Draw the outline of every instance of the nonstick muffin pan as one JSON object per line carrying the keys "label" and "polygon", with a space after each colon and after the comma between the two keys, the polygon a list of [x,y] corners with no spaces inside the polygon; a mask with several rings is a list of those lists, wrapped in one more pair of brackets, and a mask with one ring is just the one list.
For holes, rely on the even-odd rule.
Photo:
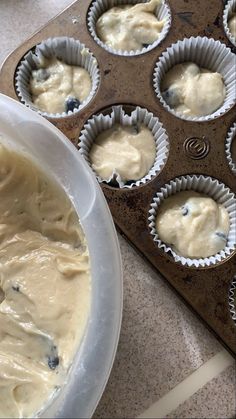
{"label": "nonstick muffin pan", "polygon": [[215,333],[225,346],[236,356],[236,326],[230,311],[229,300],[229,292],[236,270],[236,249],[215,264],[202,267],[187,266],[175,261],[171,255],[166,253],[154,242],[149,225],[149,210],[157,192],[176,177],[191,175],[200,175],[209,176],[228,187],[232,193],[236,193],[236,178],[231,169],[226,157],[225,144],[228,133],[235,121],[235,106],[219,117],[203,122],[182,120],[166,110],[154,91],[153,76],[155,67],[162,53],[172,44],[184,39],[197,36],[211,38],[224,44],[235,54],[235,48],[226,37],[223,25],[223,17],[224,3],[219,0],[204,1],[172,0],[168,2],[171,12],[171,27],[164,40],[153,49],[145,53],[129,57],[111,54],[96,43],[87,27],[87,18],[91,0],[77,1],[49,23],[17,49],[8,57],[3,65],[0,76],[0,91],[18,100],[15,88],[15,75],[19,64],[24,55],[42,41],[52,37],[64,36],[76,38],[89,49],[97,60],[100,74],[100,81],[96,93],[90,102],[77,113],[61,118],[47,118],[55,125],[78,147],[80,134],[88,119],[101,112],[109,113],[113,105],[122,105],[128,114],[137,106],[146,109],[159,119],[168,136],[169,142],[169,152],[167,161],[161,171],[143,184],[129,188],[120,188],[100,183],[117,227],[134,246],[139,250],[190,305]]}

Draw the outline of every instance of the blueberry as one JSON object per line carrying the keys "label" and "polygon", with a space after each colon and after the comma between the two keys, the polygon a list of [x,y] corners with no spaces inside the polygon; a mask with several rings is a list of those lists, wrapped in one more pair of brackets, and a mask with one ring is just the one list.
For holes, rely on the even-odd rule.
{"label": "blueberry", "polygon": [[222,232],[216,232],[215,234],[221,239],[225,241],[227,241],[226,235]]}
{"label": "blueberry", "polygon": [[57,349],[58,348],[54,345],[53,344],[50,348],[50,353],[47,357],[47,360],[49,368],[53,370],[59,365],[59,359]]}
{"label": "blueberry", "polygon": [[184,205],[181,209],[182,211],[182,215],[185,216],[189,213],[189,211],[187,207],[185,206]]}
{"label": "blueberry", "polygon": [[142,46],[143,48],[147,48],[150,44],[146,43],[143,43]]}
{"label": "blueberry", "polygon": [[180,95],[177,88],[174,86],[170,86],[170,87],[162,92],[163,97],[165,101],[170,107],[174,107],[179,105],[180,103]]}
{"label": "blueberry", "polygon": [[56,368],[59,364],[59,357],[57,356],[53,357],[55,356],[49,356],[48,359],[48,364],[49,368],[53,370],[56,369]]}
{"label": "blueberry", "polygon": [[20,288],[19,285],[15,285],[15,287],[13,284],[12,288],[14,291],[19,292],[20,292]]}
{"label": "blueberry", "polygon": [[38,82],[46,81],[50,76],[50,72],[46,69],[43,68],[39,69],[33,72],[33,76],[36,80]]}
{"label": "blueberry", "polygon": [[65,104],[66,112],[72,111],[72,113],[74,109],[78,109],[81,103],[80,102],[77,98],[72,97],[68,97],[70,98],[67,98]]}

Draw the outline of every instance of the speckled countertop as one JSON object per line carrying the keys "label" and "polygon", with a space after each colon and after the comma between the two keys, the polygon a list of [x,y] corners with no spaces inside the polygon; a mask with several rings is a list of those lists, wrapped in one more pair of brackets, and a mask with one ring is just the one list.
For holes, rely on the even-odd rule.
{"label": "speckled countertop", "polygon": [[[149,265],[119,236],[124,272],[124,309],[122,329],[116,359],[106,389],[95,413],[95,418],[131,418],[135,417],[154,418],[236,418],[236,401],[235,362],[203,325]],[[0,56],[0,66],[8,54],[53,17],[74,1],[71,0],[0,0],[0,35],[1,39]]]}

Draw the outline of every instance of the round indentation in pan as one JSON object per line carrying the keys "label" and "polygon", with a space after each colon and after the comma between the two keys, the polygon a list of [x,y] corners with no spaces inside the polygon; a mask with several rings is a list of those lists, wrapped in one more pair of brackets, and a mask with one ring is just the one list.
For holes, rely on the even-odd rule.
{"label": "round indentation in pan", "polygon": [[231,29],[230,30],[230,25],[229,23],[232,18],[234,19],[234,23],[232,24],[234,27],[235,33],[236,31],[236,0],[229,0],[226,4],[224,9],[223,16],[223,24],[226,35],[233,45],[236,46],[236,36],[234,36]]}
{"label": "round indentation in pan", "polygon": [[[192,37],[173,44],[164,51],[156,65],[154,71],[154,88],[157,96],[165,109],[177,117],[185,120],[198,121],[202,122],[211,120],[221,116],[231,109],[236,104],[236,91],[235,87],[236,81],[236,74],[234,70],[235,66],[235,56],[230,49],[220,42],[213,39],[209,39],[205,37]],[[222,76],[225,87],[225,98],[223,104],[210,115],[200,116],[188,115],[174,109],[179,105],[179,94],[176,90],[166,93],[164,98],[162,88],[163,81],[168,71],[172,69],[175,65],[189,62],[193,63],[204,69],[208,69],[213,72],[217,72]],[[167,103],[167,93],[170,97],[169,102],[171,106]]]}
{"label": "round indentation in pan", "polygon": [[[92,168],[97,177],[98,181],[116,187],[129,189],[136,186],[140,186],[144,184],[160,173],[167,160],[169,151],[169,142],[167,134],[165,130],[157,117],[147,110],[138,106],[126,105],[117,105],[104,109],[94,115],[87,121],[82,130],[79,140],[79,147],[81,153]],[[91,150],[99,135],[115,126],[115,125],[127,127],[134,129],[134,137],[140,133],[142,126],[151,131],[153,138],[153,148],[149,139],[149,146],[150,153],[156,154],[153,157],[154,161],[147,171],[141,178],[131,179],[130,173],[144,173],[144,169],[147,163],[147,158],[142,153],[145,148],[145,144],[140,143],[142,137],[139,137],[137,145],[134,149],[131,143],[127,144],[127,152],[132,153],[126,158],[122,148],[122,155],[120,156],[121,164],[117,163],[119,167],[114,167],[108,178],[104,179],[96,172],[95,167],[91,164],[90,155]],[[106,162],[101,163],[106,166]],[[123,177],[120,173],[123,172]],[[110,164],[109,170],[111,170]]]}
{"label": "round indentation in pan", "polygon": [[[236,201],[235,194],[231,192],[229,188],[219,181],[208,176],[200,175],[185,175],[172,180],[161,188],[154,197],[148,214],[149,228],[154,241],[158,247],[175,261],[189,267],[198,268],[210,267],[223,262],[229,258],[236,251]],[[228,211],[230,223],[230,229],[224,249],[212,256],[197,259],[182,256],[176,253],[170,245],[166,244],[160,240],[156,227],[156,218],[158,210],[163,201],[170,196],[176,194],[181,191],[194,191],[209,196],[219,204],[223,205],[226,209]]]}
{"label": "round indentation in pan", "polygon": [[231,127],[228,132],[225,142],[225,146],[226,158],[228,162],[230,168],[233,174],[236,176],[236,121]]}
{"label": "round indentation in pan", "polygon": [[[78,112],[90,102],[94,96],[98,88],[100,77],[97,61],[91,52],[79,41],[72,38],[64,37],[56,37],[54,38],[50,38],[33,47],[22,59],[17,66],[15,78],[15,86],[16,92],[21,102],[35,111],[46,117],[55,118],[67,117]],[[32,71],[42,67],[43,60],[52,58],[55,58],[67,64],[81,67],[88,72],[91,80],[91,90],[87,97],[81,102],[72,107],[70,106],[68,112],[56,113],[50,113],[40,110],[33,102],[30,90],[30,82]],[[62,86],[59,84],[58,89]]]}
{"label": "round indentation in pan", "polygon": [[233,278],[233,280],[230,286],[229,293],[229,304],[230,312],[235,323],[236,326],[236,273]]}
{"label": "round indentation in pan", "polygon": [[[96,26],[98,20],[101,16],[103,14],[113,7],[120,6],[131,5],[135,5],[141,3],[147,3],[150,1],[146,0],[94,0],[89,8],[87,20],[88,28],[93,38],[97,43],[100,46],[109,52],[116,55],[133,56],[143,54],[151,50],[159,45],[163,41],[167,34],[170,28],[171,24],[171,14],[170,9],[166,1],[162,0],[160,2],[160,6],[156,7],[155,15],[159,21],[164,21],[164,25],[157,39],[153,43],[149,44],[144,43],[142,48],[138,50],[129,51],[118,49],[113,48],[109,46],[100,39],[97,33]],[[117,20],[114,18],[113,24],[111,26],[117,25]],[[136,30],[137,25],[136,23],[133,30]]]}

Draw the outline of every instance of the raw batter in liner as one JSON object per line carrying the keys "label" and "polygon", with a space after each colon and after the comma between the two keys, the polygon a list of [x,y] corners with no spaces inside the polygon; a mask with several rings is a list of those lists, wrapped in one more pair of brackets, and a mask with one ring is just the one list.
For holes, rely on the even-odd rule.
{"label": "raw batter in liner", "polygon": [[233,13],[233,14],[228,21],[228,26],[232,36],[236,39],[236,13]]}
{"label": "raw batter in liner", "polygon": [[122,126],[116,123],[113,127],[101,133],[96,139],[90,151],[90,160],[93,168],[100,177],[104,180],[109,181],[115,171],[119,176],[123,183],[132,180],[136,180],[140,179],[146,175],[154,164],[156,153],[156,146],[154,138],[150,130],[145,125],[137,126]]}
{"label": "raw batter in liner", "polygon": [[202,258],[214,255],[223,249],[226,245],[230,225],[228,212],[222,205],[218,204],[212,199],[206,196],[193,191],[182,191],[165,199],[158,210],[156,221],[156,227],[160,240],[174,248],[172,249],[181,256],[192,258]]}
{"label": "raw batter in liner", "polygon": [[72,205],[61,188],[48,178],[28,159],[0,146],[0,418],[13,417],[20,418],[34,416],[50,398],[55,390],[63,384],[66,374],[85,329],[90,305],[90,275],[88,251],[84,235]]}
{"label": "raw batter in liner", "polygon": [[158,21],[155,12],[157,7],[160,7],[160,0],[152,0],[146,3],[139,3],[135,5],[121,5],[113,7],[100,16],[96,24],[96,29],[97,35],[101,40],[103,42],[113,49],[125,51],[132,51],[140,50],[158,39],[160,33],[164,25],[164,21]]}
{"label": "raw batter in liner", "polygon": [[69,65],[60,61],[56,57],[49,60],[45,60],[42,64],[42,68],[33,71],[30,83],[30,89],[32,96],[33,103],[42,111],[49,113],[60,113],[72,111],[80,105],[88,96],[92,88],[91,78],[87,70],[81,67]]}
{"label": "raw batter in liner", "polygon": [[199,68],[196,64],[189,62],[176,65],[170,70],[166,74],[161,87],[163,97],[167,104],[176,111],[188,116],[204,116],[212,114],[215,111],[222,106],[225,98],[225,86],[221,74],[213,72],[203,68]]}

